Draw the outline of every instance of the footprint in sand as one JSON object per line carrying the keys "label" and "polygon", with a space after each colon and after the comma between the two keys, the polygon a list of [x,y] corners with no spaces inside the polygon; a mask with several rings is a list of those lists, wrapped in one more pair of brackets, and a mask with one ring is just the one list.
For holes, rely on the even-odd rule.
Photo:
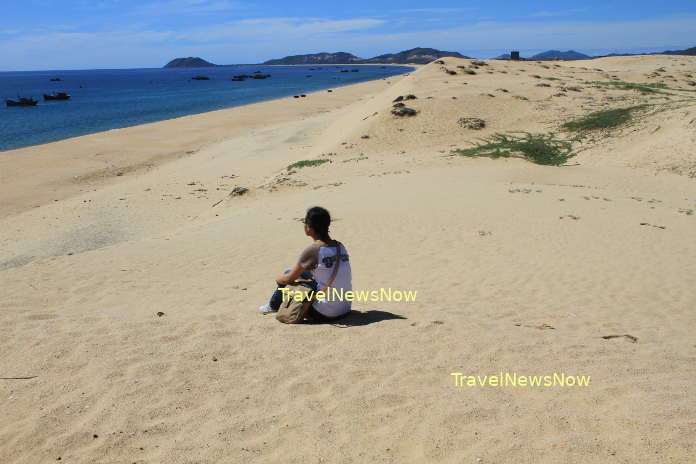
{"label": "footprint in sand", "polygon": [[55,319],[58,317],[54,314],[50,313],[45,313],[41,314],[36,314],[28,316],[27,319],[32,320],[50,320]]}
{"label": "footprint in sand", "polygon": [[[555,330],[555,327],[549,325],[545,323],[541,323],[543,324],[533,325],[535,324],[528,325],[524,325],[524,328],[525,327],[530,328],[534,328],[540,330]],[[521,323],[520,323],[513,324],[518,327],[523,326]]]}
{"label": "footprint in sand", "polygon": [[664,229],[662,230],[666,229],[666,226],[662,226],[650,224],[650,223],[643,222],[639,224],[642,226],[647,226],[655,228]]}
{"label": "footprint in sand", "polygon": [[628,341],[632,343],[637,343],[638,339],[638,338],[629,334],[613,334],[611,335],[606,335],[599,338],[601,338],[607,340],[617,338],[624,338]]}

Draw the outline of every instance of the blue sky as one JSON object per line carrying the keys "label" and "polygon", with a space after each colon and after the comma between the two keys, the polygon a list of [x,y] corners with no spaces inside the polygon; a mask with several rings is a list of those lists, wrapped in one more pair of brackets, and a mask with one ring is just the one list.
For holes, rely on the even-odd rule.
{"label": "blue sky", "polygon": [[643,52],[696,46],[696,1],[590,0],[575,2],[472,0],[429,2],[351,0],[347,2],[313,1],[197,0],[2,0],[3,21],[0,25],[0,70],[17,70],[158,67],[175,57],[200,56],[218,64],[255,63],[292,54],[343,51],[366,57],[422,46],[456,51],[475,57],[493,57],[511,49],[518,49],[529,54],[550,49],[571,49],[594,54],[617,52]]}

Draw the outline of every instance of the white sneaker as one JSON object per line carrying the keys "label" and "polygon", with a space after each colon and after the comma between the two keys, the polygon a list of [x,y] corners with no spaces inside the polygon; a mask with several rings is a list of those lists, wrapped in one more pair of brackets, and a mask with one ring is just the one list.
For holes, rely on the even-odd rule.
{"label": "white sneaker", "polygon": [[272,309],[269,305],[270,304],[266,304],[259,307],[259,312],[262,314],[267,314],[275,312],[277,312],[277,311]]}

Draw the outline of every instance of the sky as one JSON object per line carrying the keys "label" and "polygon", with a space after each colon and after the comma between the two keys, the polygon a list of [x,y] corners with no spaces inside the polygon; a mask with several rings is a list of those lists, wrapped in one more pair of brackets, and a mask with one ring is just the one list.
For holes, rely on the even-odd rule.
{"label": "sky", "polygon": [[471,57],[490,58],[512,50],[520,50],[523,56],[550,49],[573,50],[591,54],[655,52],[696,46],[696,0],[663,0],[659,2],[641,0],[527,1],[465,0],[436,2],[360,0],[341,1],[221,0],[2,0],[1,10],[4,19],[0,25],[0,71],[161,67],[175,57],[198,56],[218,64],[254,63],[295,54],[346,51],[365,58],[421,46],[459,52]]}

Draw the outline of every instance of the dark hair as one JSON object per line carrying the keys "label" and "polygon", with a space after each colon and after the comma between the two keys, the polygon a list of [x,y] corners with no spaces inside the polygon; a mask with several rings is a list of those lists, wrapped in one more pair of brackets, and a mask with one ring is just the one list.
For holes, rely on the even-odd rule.
{"label": "dark hair", "polygon": [[308,209],[305,218],[304,223],[313,229],[320,237],[328,237],[328,231],[331,221],[330,213],[326,209],[316,206]]}

